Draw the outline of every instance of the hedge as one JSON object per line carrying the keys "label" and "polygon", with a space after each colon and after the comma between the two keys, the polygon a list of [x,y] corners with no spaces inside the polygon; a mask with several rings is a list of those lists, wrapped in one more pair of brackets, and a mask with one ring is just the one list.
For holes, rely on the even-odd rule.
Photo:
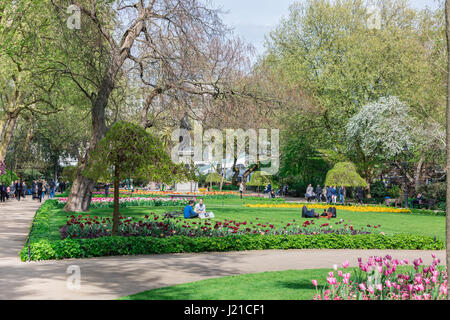
{"label": "hedge", "polygon": [[[249,235],[211,238],[207,237],[200,237],[194,238],[183,236],[176,236],[165,238],[143,237],[107,237],[92,239],[76,239],[54,240],[42,239],[30,243],[30,260],[46,260],[72,258],[85,258],[106,256],[127,255],[159,254],[189,252],[217,252],[274,249],[370,249],[437,250],[444,249],[445,245],[442,241],[426,236],[400,234],[389,236],[384,236],[379,234],[361,235],[347,235],[325,234],[323,235],[290,235],[286,236],[274,235]],[[24,261],[28,260],[28,246],[26,245],[20,252],[21,260]]]}

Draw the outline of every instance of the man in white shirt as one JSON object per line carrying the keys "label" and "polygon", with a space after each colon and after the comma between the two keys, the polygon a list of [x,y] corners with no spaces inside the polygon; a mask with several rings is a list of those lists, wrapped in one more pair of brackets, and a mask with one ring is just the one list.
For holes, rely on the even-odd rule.
{"label": "man in white shirt", "polygon": [[195,205],[194,212],[197,214],[202,214],[206,213],[206,207],[203,203],[203,199],[201,199],[198,201],[200,202]]}
{"label": "man in white shirt", "polygon": [[213,212],[206,212],[206,207],[203,203],[203,199],[201,199],[200,198],[199,203],[196,204],[194,210],[195,213],[199,215],[197,216],[202,219],[209,218],[213,218],[215,217]]}

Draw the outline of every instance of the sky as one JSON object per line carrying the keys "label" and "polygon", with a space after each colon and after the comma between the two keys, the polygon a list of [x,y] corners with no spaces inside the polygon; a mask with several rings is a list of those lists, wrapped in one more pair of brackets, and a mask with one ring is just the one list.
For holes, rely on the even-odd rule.
{"label": "sky", "polygon": [[[238,36],[247,42],[253,44],[256,50],[256,54],[262,54],[264,51],[264,36],[274,29],[282,17],[288,16],[288,7],[296,0],[210,0],[214,7],[221,7],[223,11],[229,12],[222,16],[224,23],[234,29],[234,34]],[[421,9],[427,6],[431,8],[437,8],[437,0],[408,0],[412,7]],[[297,0],[298,3],[303,0]]]}

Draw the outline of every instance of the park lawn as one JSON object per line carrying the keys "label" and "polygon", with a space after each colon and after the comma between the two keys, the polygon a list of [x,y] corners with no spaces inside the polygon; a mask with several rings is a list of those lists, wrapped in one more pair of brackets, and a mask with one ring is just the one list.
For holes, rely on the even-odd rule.
{"label": "park lawn", "polygon": [[[311,280],[317,280],[319,291],[328,286],[326,280],[331,269],[307,269],[305,270],[293,270],[245,274],[215,278],[159,288],[146,291],[119,298],[119,300],[312,300],[317,291]],[[414,272],[413,266],[398,266],[396,273]],[[350,280],[354,281],[354,277],[356,273],[361,274],[359,268],[347,268],[345,273],[349,272],[352,276]],[[444,266],[437,266],[440,271],[444,270]]]}
{"label": "park lawn", "polygon": [[120,298],[119,300],[311,300],[317,291],[312,283],[312,279],[318,279],[319,288],[326,284],[326,279],[327,273],[331,270],[325,269],[314,269],[310,270],[292,270],[276,272],[268,272],[221,277],[155,289]]}
{"label": "park lawn", "polygon": [[[332,219],[331,222],[336,222],[342,218],[347,223],[351,224],[356,228],[366,227],[368,225],[382,225],[377,231],[389,234],[402,233],[431,236],[443,240],[445,239],[445,217],[441,216],[413,215],[401,213],[355,212],[342,210],[338,210],[338,219]],[[254,208],[244,207],[243,204],[252,203],[265,203],[261,200],[238,199],[223,199],[225,200],[214,199],[208,200],[206,197],[205,202],[208,211],[213,211],[216,217],[212,221],[217,220],[222,221],[225,219],[241,222],[245,221],[254,223],[272,224],[276,227],[283,227],[288,223],[303,223],[306,219],[301,218],[301,208]],[[59,228],[65,224],[71,214],[66,213],[61,209],[55,209],[51,211],[45,228],[35,231],[34,237],[48,238],[54,240],[60,240]],[[166,206],[162,207],[134,207],[120,208],[121,216],[131,217],[138,219],[143,218],[146,214],[153,212],[161,215],[165,212],[177,210],[181,210],[183,207]],[[80,214],[102,217],[112,217],[112,208],[98,208],[86,213]],[[319,219],[320,223],[330,222],[325,219]]]}

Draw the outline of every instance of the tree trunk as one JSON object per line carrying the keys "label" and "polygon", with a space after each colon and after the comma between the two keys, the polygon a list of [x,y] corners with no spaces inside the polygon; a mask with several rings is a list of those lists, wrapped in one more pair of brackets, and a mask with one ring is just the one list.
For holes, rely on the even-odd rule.
{"label": "tree trunk", "polygon": [[232,168],[233,174],[232,181],[232,185],[236,185],[237,186],[238,184],[239,170],[236,166],[237,160],[237,156],[235,156]]}
{"label": "tree trunk", "polygon": [[12,137],[15,129],[17,119],[17,115],[11,115],[5,132],[2,140],[0,144],[0,162],[5,160],[7,150]]}
{"label": "tree trunk", "polygon": [[[450,265],[450,199],[450,180],[448,174],[450,171],[450,53],[447,56],[448,61],[447,62],[448,71],[447,69],[447,92],[446,127],[446,143],[447,141],[446,150],[446,164],[447,174],[446,179],[447,183],[446,200],[446,264],[448,269]],[[445,5],[446,29],[447,52],[450,52],[450,0],[446,0]],[[447,290],[447,299],[450,300],[450,290]]]}
{"label": "tree trunk", "polygon": [[113,220],[112,235],[117,237],[118,233],[119,219],[120,214],[119,209],[119,179],[120,179],[118,170],[116,165],[115,171],[114,184],[114,205]]}
{"label": "tree trunk", "polygon": [[416,168],[415,177],[414,175],[415,192],[418,193],[418,189],[420,182],[420,178],[423,165],[424,159],[424,158],[422,155],[421,157],[418,164]]}
{"label": "tree trunk", "polygon": [[0,120],[0,137],[3,141],[3,135],[4,131],[6,128],[8,120],[9,114],[5,112],[1,119]]}
{"label": "tree trunk", "polygon": [[258,170],[259,168],[259,161],[258,164],[246,170],[243,175],[242,178],[244,186],[244,192],[246,189],[246,184],[248,176],[253,172]]}
{"label": "tree trunk", "polygon": [[141,8],[137,22],[131,25],[130,29],[126,30],[123,35],[120,48],[112,49],[112,57],[109,67],[104,75],[96,96],[92,98],[92,136],[90,142],[90,146],[83,160],[77,171],[76,179],[70,192],[68,200],[64,210],[69,212],[76,211],[88,211],[89,205],[92,195],[92,190],[94,185],[94,181],[83,176],[81,172],[85,167],[89,160],[91,151],[95,148],[96,144],[103,138],[106,133],[105,114],[105,109],[108,104],[109,97],[115,85],[117,79],[117,75],[121,68],[124,62],[128,57],[134,42],[141,33],[145,26],[145,19],[148,15],[143,8]]}

